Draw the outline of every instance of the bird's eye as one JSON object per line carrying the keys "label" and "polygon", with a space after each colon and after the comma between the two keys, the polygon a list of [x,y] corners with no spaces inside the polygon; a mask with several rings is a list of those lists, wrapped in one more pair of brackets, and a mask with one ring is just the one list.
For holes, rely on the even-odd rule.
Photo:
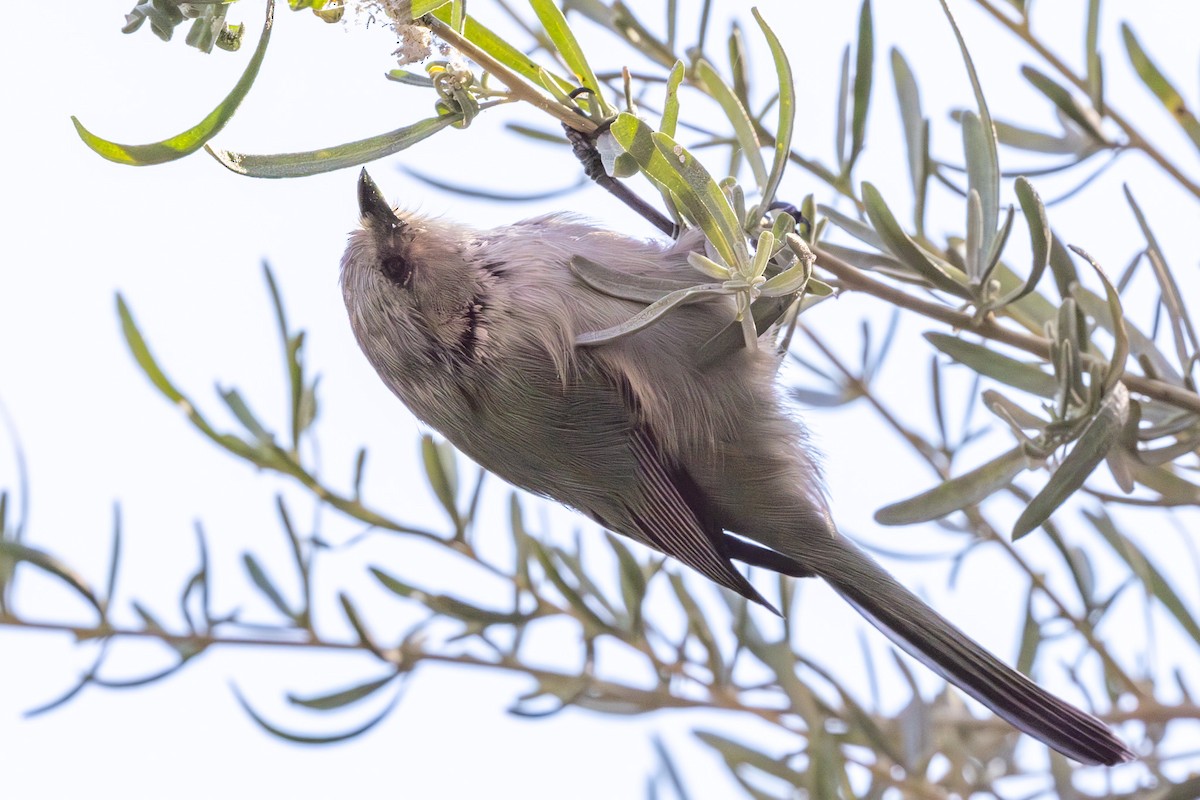
{"label": "bird's eye", "polygon": [[406,287],[411,279],[412,275],[412,267],[410,262],[405,258],[401,256],[391,256],[386,258],[382,261],[381,268],[383,275],[399,286]]}

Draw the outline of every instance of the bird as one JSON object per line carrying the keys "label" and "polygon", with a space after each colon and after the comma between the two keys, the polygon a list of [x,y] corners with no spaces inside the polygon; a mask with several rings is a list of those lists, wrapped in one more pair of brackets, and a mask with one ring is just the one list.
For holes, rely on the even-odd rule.
{"label": "bird", "polygon": [[361,225],[350,234],[341,265],[341,287],[353,335],[381,380],[415,415],[483,467],[515,486],[578,510],[602,526],[670,556],[713,582],[774,611],[733,561],[798,577],[820,577],[891,641],[1017,728],[1082,764],[1114,765],[1132,759],[1132,752],[1103,722],[1048,692],[991,654],[902,585],[836,528],[816,455],[803,424],[785,402],[776,379],[781,356],[764,336],[764,346],[725,348],[715,358],[704,349],[737,315],[733,297],[711,297],[673,309],[658,322],[625,337],[586,347],[577,340],[627,321],[645,306],[595,289],[571,265],[584,258],[636,280],[696,281],[688,254],[703,250],[703,234],[689,229],[673,241],[639,239],[566,213],[554,213],[487,230],[391,206],[364,168],[357,183]]}

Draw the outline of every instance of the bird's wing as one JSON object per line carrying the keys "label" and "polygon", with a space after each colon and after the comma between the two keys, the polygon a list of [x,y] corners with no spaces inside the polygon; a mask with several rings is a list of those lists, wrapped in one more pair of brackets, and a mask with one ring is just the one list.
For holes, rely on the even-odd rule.
{"label": "bird's wing", "polygon": [[630,443],[638,468],[640,489],[634,502],[625,501],[627,517],[634,530],[622,531],[677,559],[711,580],[778,613],[731,563],[727,550],[727,537],[708,510],[704,494],[681,465],[673,464],[656,444],[651,431],[638,425],[631,432]]}

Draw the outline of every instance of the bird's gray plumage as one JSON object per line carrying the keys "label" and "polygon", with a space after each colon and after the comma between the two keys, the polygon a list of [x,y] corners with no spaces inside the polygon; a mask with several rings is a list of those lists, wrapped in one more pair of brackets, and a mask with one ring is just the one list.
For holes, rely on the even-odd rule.
{"label": "bird's gray plumage", "polygon": [[899,645],[1021,729],[1080,761],[1113,765],[1130,754],[1101,722],[1056,698],[1001,663],[918,599],[836,531],[803,429],[786,411],[774,387],[778,358],[771,346],[735,349],[715,360],[699,358],[700,347],[730,323],[735,311],[729,297],[705,301],[673,310],[667,319],[626,338],[596,347],[575,347],[574,336],[626,322],[641,306],[590,290],[567,266],[577,254],[632,274],[695,280],[686,255],[703,244],[695,233],[669,245],[635,239],[593,226],[568,215],[550,215],[487,231],[392,210],[364,171],[359,188],[364,228],[353,233],[341,265],[343,293],[355,337],[382,380],[412,411],[481,465],[515,485],[579,509],[605,526],[673,556],[711,580],[770,607],[731,562],[731,558],[794,575],[818,574]]}

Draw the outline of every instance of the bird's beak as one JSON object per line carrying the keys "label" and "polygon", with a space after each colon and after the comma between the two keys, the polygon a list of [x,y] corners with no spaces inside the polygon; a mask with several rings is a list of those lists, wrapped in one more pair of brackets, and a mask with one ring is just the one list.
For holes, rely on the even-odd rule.
{"label": "bird's beak", "polygon": [[364,168],[361,172],[358,187],[358,200],[361,214],[364,218],[369,219],[381,224],[395,225],[401,223],[391,206],[386,200],[378,187]]}

